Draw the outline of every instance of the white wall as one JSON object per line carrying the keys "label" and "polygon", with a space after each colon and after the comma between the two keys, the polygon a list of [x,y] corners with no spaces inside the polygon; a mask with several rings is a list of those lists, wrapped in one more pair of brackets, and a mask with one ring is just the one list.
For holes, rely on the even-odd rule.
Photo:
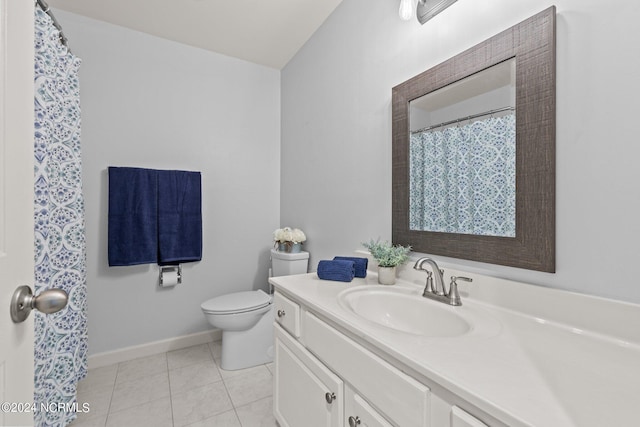
{"label": "white wall", "polygon": [[483,1],[460,0],[422,27],[417,21],[403,22],[397,16],[398,1],[345,0],[282,71],[282,126],[281,223],[301,227],[309,235],[305,248],[311,252],[310,268],[314,271],[319,260],[350,252],[371,238],[391,239],[391,88],[396,85],[552,5],[557,5],[557,271],[555,275],[435,256],[446,264],[531,283],[640,303],[640,288],[634,268],[640,260],[640,169],[637,165],[640,149],[634,129],[640,81],[637,77],[640,61],[634,41],[640,38],[640,4],[625,0],[609,1],[604,8],[600,1],[487,0]]}
{"label": "white wall", "polygon": [[[55,14],[69,39],[72,51],[83,59],[81,69],[83,174],[86,205],[89,345],[91,354],[211,329],[200,309],[200,304],[207,299],[227,292],[266,288],[272,233],[279,225],[280,113],[280,72],[276,70],[164,40],[127,29],[57,10]],[[184,264],[184,283],[171,289],[158,289],[158,268],[153,265],[108,268],[107,263],[107,167],[111,165],[202,171],[203,205],[203,258],[200,263]]]}

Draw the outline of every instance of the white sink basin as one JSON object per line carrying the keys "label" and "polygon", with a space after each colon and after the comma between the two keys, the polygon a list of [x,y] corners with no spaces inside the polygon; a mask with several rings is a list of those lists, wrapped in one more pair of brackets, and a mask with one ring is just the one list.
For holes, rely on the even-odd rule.
{"label": "white sink basin", "polygon": [[388,328],[410,334],[432,337],[450,337],[463,335],[471,330],[471,325],[462,317],[455,312],[458,308],[424,298],[416,292],[404,288],[390,287],[366,286],[345,290],[338,295],[338,302],[342,308],[366,320]]}

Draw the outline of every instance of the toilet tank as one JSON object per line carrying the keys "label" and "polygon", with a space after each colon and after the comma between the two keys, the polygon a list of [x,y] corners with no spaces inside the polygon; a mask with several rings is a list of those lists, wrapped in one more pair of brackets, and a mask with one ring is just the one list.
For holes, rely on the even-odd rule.
{"label": "toilet tank", "polygon": [[304,251],[297,253],[291,253],[281,252],[271,248],[272,272],[273,277],[307,273],[308,265],[309,253]]}

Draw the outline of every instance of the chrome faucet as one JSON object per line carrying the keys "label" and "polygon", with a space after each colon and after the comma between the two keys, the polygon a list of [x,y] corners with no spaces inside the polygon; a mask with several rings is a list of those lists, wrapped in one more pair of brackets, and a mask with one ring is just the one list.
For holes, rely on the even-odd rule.
{"label": "chrome faucet", "polygon": [[[417,260],[413,268],[420,271],[425,271],[427,274],[427,279],[425,288],[423,292],[423,297],[424,297],[455,306],[460,306],[462,303],[458,292],[456,280],[460,280],[472,282],[472,278],[462,277],[458,277],[452,276],[450,285],[448,291],[445,291],[443,275],[444,271],[439,268],[437,264],[433,259],[427,257],[423,257]],[[423,266],[424,262],[430,265],[432,271],[427,270]],[[435,276],[435,286],[434,281],[433,276]]]}
{"label": "chrome faucet", "polygon": [[[427,284],[423,293],[423,296],[427,296],[427,294],[433,294],[443,296],[445,295],[444,286],[443,274],[443,270],[441,270],[433,259],[427,257],[423,257],[417,260],[413,268],[416,270],[421,270],[427,272]],[[423,263],[427,263],[431,266],[433,273],[423,268]],[[432,275],[435,274],[435,287],[434,287]]]}

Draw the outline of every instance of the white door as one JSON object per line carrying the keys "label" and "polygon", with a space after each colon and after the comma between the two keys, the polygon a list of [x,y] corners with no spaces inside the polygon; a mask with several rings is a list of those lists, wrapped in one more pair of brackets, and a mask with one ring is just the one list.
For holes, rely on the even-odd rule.
{"label": "white door", "polygon": [[0,425],[33,425],[33,413],[22,405],[33,403],[33,352],[34,348],[33,327],[33,314],[24,322],[15,325],[10,318],[9,306],[13,292],[20,285],[33,286],[34,279],[33,220],[33,123],[34,103],[33,84],[34,56],[34,2],[22,0],[0,0],[0,404],[5,401],[0,411]]}

